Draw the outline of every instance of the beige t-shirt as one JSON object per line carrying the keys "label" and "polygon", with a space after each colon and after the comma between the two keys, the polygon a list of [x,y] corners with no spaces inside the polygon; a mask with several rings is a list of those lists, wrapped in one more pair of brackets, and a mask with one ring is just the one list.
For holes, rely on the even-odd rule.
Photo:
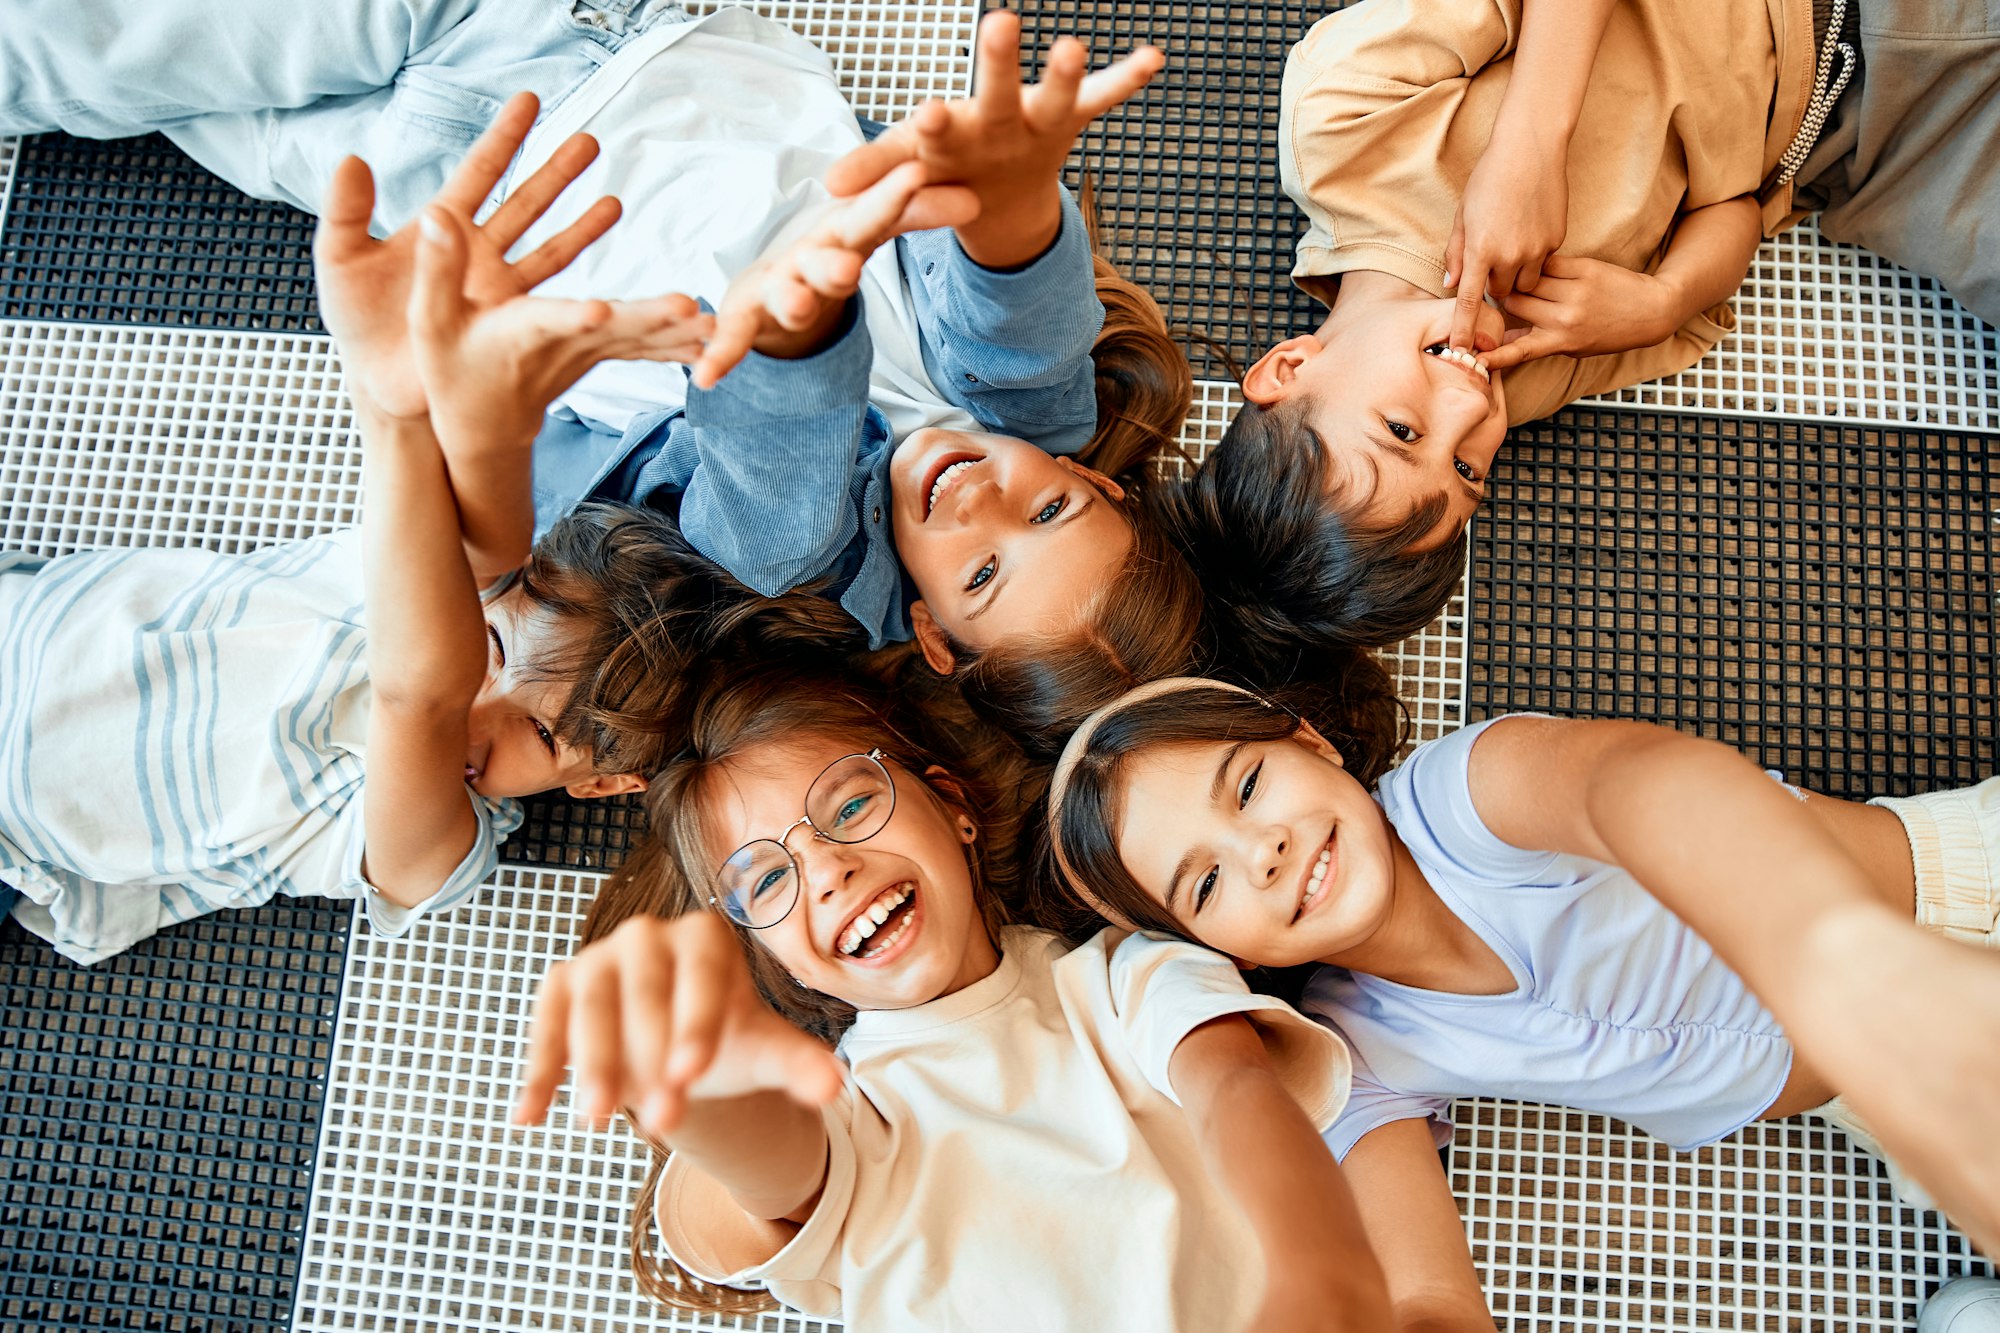
{"label": "beige t-shirt", "polygon": [[1251,993],[1228,959],[1180,940],[1108,929],[1074,950],[1051,933],[1019,927],[1006,930],[997,972],[961,991],[910,1010],[864,1012],[839,1046],[851,1072],[844,1094],[824,1113],[830,1148],[823,1198],[803,1228],[765,1263],[734,1267],[718,1257],[706,1219],[741,1214],[713,1181],[676,1159],[662,1178],[656,1210],[667,1249],[697,1275],[738,1286],[762,1283],[791,1306],[866,1330],[1062,1330],[1219,1333],[1244,1327],[1261,1294],[1263,1260],[1241,1211],[1208,1179],[1190,1126],[1168,1082],[1168,1064],[1180,1039],[1207,1020],[1242,1012],[1258,1026],[1278,1072],[1317,1128],[1324,1129],[1346,1100],[1351,1065],[1345,1044],[1277,999]]}
{"label": "beige t-shirt", "polygon": [[[1521,0],[1369,0],[1321,19],[1293,49],[1284,74],[1279,148],[1283,187],[1308,215],[1309,229],[1298,244],[1294,280],[1329,304],[1338,274],[1358,270],[1386,272],[1442,297],[1445,251],[1464,184],[1487,144],[1508,81],[1521,24]],[[1813,72],[1810,0],[1625,0],[1614,8],[1593,67],[1568,157],[1569,229],[1560,251],[1648,272],[1657,268],[1680,213],[1758,191],[1796,130]],[[1509,417],[1514,424],[1548,415],[1574,399],[1678,372],[1690,366],[1735,325],[1733,311],[1724,303],[1694,316],[1663,344],[1584,360],[1552,356],[1506,372]]]}

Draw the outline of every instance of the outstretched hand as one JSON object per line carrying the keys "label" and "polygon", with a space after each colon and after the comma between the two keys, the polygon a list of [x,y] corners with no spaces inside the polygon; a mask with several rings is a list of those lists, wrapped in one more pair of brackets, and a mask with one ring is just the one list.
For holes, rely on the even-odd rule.
{"label": "outstretched hand", "polygon": [[922,162],[932,184],[958,184],[970,188],[980,202],[976,225],[958,227],[961,243],[972,260],[990,268],[1012,268],[1033,260],[1055,240],[1060,224],[1059,173],[1078,136],[1090,122],[1135,95],[1164,67],[1165,57],[1156,47],[1142,46],[1103,69],[1088,73],[1088,48],[1075,37],[1062,37],[1050,47],[1042,82],[1024,86],[1020,76],[1020,19],[1010,11],[992,10],[982,18],[978,36],[974,93],[970,98],[926,102],[902,122],[832,166],[825,180],[837,196],[858,194],[907,161]]}
{"label": "outstretched hand", "polygon": [[807,1107],[828,1103],[842,1087],[843,1067],[830,1049],[782,1020],[759,999],[733,930],[714,912],[696,911],[674,919],[637,916],[550,970],[536,999],[526,1076],[512,1116],[517,1124],[542,1123],[568,1066],[576,1070],[575,1110],[582,1119],[601,1128],[619,1107],[635,1108],[643,1130],[664,1138],[680,1123],[690,1100],[736,1097],[767,1090],[782,1091]]}
{"label": "outstretched hand", "polygon": [[848,301],[858,290],[865,262],[876,248],[906,231],[953,225],[973,218],[979,205],[970,190],[928,185],[922,165],[905,162],[853,198],[833,201],[806,232],[756,261],[733,280],[717,313],[713,335],[694,366],[693,381],[698,388],[710,389],[752,350],[781,359],[800,358],[820,349],[838,328]]}

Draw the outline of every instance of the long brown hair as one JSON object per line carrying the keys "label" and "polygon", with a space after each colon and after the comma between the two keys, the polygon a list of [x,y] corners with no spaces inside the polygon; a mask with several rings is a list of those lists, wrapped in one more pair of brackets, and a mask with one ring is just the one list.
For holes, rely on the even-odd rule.
{"label": "long brown hair", "polygon": [[[776,667],[728,680],[703,691],[689,710],[685,747],[661,769],[646,795],[649,832],[599,893],[579,931],[582,944],[604,937],[632,915],[674,916],[707,908],[715,861],[701,825],[709,794],[731,763],[757,748],[806,738],[832,740],[861,752],[879,748],[893,765],[916,777],[930,800],[972,819],[980,833],[967,852],[976,900],[989,932],[997,936],[1016,888],[1016,844],[1026,813],[1017,788],[989,783],[970,746],[923,711],[904,706],[881,684],[859,676],[836,676]],[[670,1155],[668,1147],[645,1135],[653,1156],[631,1220],[630,1251],[636,1283],[652,1299],[675,1308],[737,1314],[776,1308],[769,1295],[706,1283],[661,1254],[653,1234],[655,1193]],[[795,1027],[834,1042],[854,1020],[854,1009],[838,999],[802,988],[746,928],[734,926],[753,979],[763,1000]]]}

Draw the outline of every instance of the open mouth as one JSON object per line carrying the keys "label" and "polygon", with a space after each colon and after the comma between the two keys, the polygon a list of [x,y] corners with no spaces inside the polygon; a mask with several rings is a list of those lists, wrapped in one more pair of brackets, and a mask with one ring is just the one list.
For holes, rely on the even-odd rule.
{"label": "open mouth", "polygon": [[1323,900],[1331,880],[1333,865],[1333,846],[1335,835],[1330,834],[1325,844],[1320,848],[1314,861],[1308,866],[1302,886],[1299,901],[1292,919],[1294,924]]}
{"label": "open mouth", "polygon": [[837,938],[835,947],[842,956],[868,963],[883,958],[911,932],[918,918],[917,892],[914,883],[903,882],[884,889],[852,918]]}
{"label": "open mouth", "polygon": [[1467,373],[1484,387],[1490,383],[1490,370],[1472,354],[1452,347],[1448,343],[1440,342],[1424,347],[1424,352],[1448,363]]}
{"label": "open mouth", "polygon": [[939,501],[963,473],[982,459],[981,455],[960,452],[945,454],[935,461],[925,477],[923,518],[927,521]]}

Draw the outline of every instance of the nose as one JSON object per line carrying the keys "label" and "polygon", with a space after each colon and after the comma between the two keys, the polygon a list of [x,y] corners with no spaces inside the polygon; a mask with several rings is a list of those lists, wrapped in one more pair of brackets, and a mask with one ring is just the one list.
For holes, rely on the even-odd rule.
{"label": "nose", "polygon": [[952,497],[954,519],[961,523],[970,522],[994,507],[1004,496],[1003,479],[996,475],[995,465],[987,461],[973,471],[972,475],[961,481]]}
{"label": "nose", "polygon": [[[853,846],[826,839],[811,831],[809,824],[802,820],[781,838],[798,868],[803,892],[825,900],[840,890],[857,868],[858,857]],[[804,838],[794,839],[793,833],[802,827],[808,831]]]}
{"label": "nose", "polygon": [[1250,881],[1259,887],[1270,887],[1279,883],[1292,839],[1287,828],[1273,825],[1256,831],[1250,851]]}

